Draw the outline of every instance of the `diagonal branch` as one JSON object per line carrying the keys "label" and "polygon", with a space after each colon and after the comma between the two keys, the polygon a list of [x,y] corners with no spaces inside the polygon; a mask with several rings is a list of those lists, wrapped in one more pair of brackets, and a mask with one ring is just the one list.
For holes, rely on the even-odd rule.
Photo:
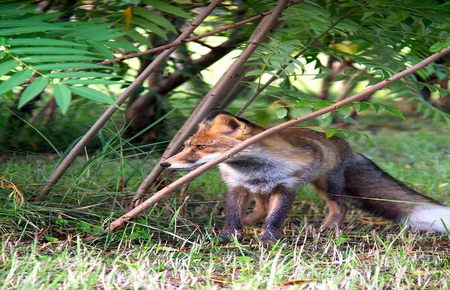
{"label": "diagonal branch", "polygon": [[[276,24],[281,13],[286,8],[287,0],[280,0],[273,12],[270,16],[266,16],[260,23],[249,40],[248,45],[238,58],[233,63],[211,90],[205,95],[200,103],[194,110],[183,125],[174,136],[160,159],[163,160],[176,153],[181,147],[183,142],[195,129],[197,125],[213,107],[217,106],[228,93],[230,88],[241,78],[244,72],[242,68],[248,59],[256,49],[260,43],[264,40],[270,31]],[[162,171],[162,167],[159,166],[160,160],[139,187],[136,194],[134,195],[131,207],[138,205],[150,187]]]}
{"label": "diagonal branch", "polygon": [[[38,201],[51,190],[53,186],[60,178],[73,162],[76,157],[86,145],[91,138],[95,136],[117,110],[119,105],[125,102],[132,93],[141,86],[142,82],[145,81],[176,48],[176,46],[174,46],[165,50],[152,61],[147,67],[130,85],[116,101],[116,105],[109,107],[70,151],[49,179],[43,189],[36,197]],[[208,6],[190,25],[185,31],[178,36],[174,43],[181,44],[184,39],[188,37],[213,10],[220,2],[220,0],[213,0]]]}
{"label": "diagonal branch", "polygon": [[450,53],[450,46],[430,56],[411,67],[384,80],[373,86],[368,88],[353,96],[321,109],[298,118],[293,119],[270,128],[244,141],[238,145],[227,151],[215,159],[201,166],[185,175],[156,193],[132,210],[122,216],[111,223],[109,227],[109,231],[114,231],[121,228],[128,222],[148,208],[163,199],[167,197],[178,187],[190,181],[204,172],[209,169],[239,152],[254,143],[285,128],[292,126],[300,122],[311,119],[330,112],[334,111],[343,106],[359,100],[363,99],[377,91],[386,87],[393,82],[405,77],[424,67],[443,56]]}

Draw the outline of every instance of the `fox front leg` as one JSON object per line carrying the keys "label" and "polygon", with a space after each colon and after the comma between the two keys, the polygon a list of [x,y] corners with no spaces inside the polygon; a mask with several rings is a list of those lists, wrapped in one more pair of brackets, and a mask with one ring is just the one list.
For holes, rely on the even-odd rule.
{"label": "fox front leg", "polygon": [[221,233],[220,232],[219,237],[224,241],[229,241],[235,234],[239,239],[242,234],[242,226],[241,219],[244,215],[248,202],[248,193],[245,189],[241,188],[233,188],[227,193],[226,198],[225,223]]}
{"label": "fox front leg", "polygon": [[270,195],[268,214],[263,227],[263,231],[261,235],[261,240],[264,242],[269,242],[278,240],[281,236],[281,228],[286,217],[291,207],[296,194],[295,190],[281,187],[274,192]]}

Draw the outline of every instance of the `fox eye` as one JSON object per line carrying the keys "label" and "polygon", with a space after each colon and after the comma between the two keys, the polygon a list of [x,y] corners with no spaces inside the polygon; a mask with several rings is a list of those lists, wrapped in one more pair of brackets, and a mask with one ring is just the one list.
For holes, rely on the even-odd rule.
{"label": "fox eye", "polygon": [[196,147],[198,150],[202,150],[206,148],[208,146],[204,145],[196,145]]}

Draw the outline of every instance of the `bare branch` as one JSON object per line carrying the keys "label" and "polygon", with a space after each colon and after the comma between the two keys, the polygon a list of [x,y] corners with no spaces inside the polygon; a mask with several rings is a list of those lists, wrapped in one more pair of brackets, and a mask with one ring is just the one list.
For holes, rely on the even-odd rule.
{"label": "bare branch", "polygon": [[[146,80],[161,63],[176,49],[176,45],[165,50],[152,61],[147,67],[130,85],[116,101],[116,106],[110,106],[78,142],[67,155],[49,179],[43,189],[35,198],[39,200],[50,191],[53,186],[60,178],[73,162],[76,157],[85,146],[91,138],[95,136],[99,130],[103,127],[110,118],[117,110],[118,106],[125,102],[132,93],[141,86],[142,82]],[[185,31],[178,36],[174,43],[181,44],[185,38],[189,36],[212,11],[220,2],[220,0],[213,0],[203,12],[199,15],[196,18]]]}
{"label": "bare branch", "polygon": [[361,100],[377,91],[386,87],[393,82],[405,77],[424,67],[443,56],[450,53],[450,46],[432,55],[413,66],[384,80],[373,86],[368,88],[353,96],[329,106],[295,119],[283,123],[270,128],[244,141],[215,159],[199,167],[157,192],[132,210],[122,216],[111,223],[109,227],[110,232],[121,228],[128,222],[148,208],[168,196],[178,187],[190,181],[212,167],[227,159],[237,153],[254,143],[285,128],[289,127],[303,121],[311,119],[330,112],[334,111],[343,106],[350,103]]}

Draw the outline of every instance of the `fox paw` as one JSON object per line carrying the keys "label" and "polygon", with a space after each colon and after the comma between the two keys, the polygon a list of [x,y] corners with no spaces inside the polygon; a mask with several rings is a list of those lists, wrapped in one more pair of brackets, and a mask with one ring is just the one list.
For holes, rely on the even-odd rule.
{"label": "fox paw", "polygon": [[336,229],[340,229],[339,228],[343,221],[344,217],[344,215],[337,213],[339,214],[335,214],[329,215],[323,220],[321,227],[322,230]]}
{"label": "fox paw", "polygon": [[242,237],[242,234],[240,230],[224,230],[219,234],[219,238],[220,238],[222,243],[226,243],[231,241],[235,236],[238,240],[239,239]]}
{"label": "fox paw", "polygon": [[262,242],[266,244],[272,244],[276,242],[281,238],[281,234],[279,230],[269,230],[267,229],[262,233],[261,237],[260,237]]}

